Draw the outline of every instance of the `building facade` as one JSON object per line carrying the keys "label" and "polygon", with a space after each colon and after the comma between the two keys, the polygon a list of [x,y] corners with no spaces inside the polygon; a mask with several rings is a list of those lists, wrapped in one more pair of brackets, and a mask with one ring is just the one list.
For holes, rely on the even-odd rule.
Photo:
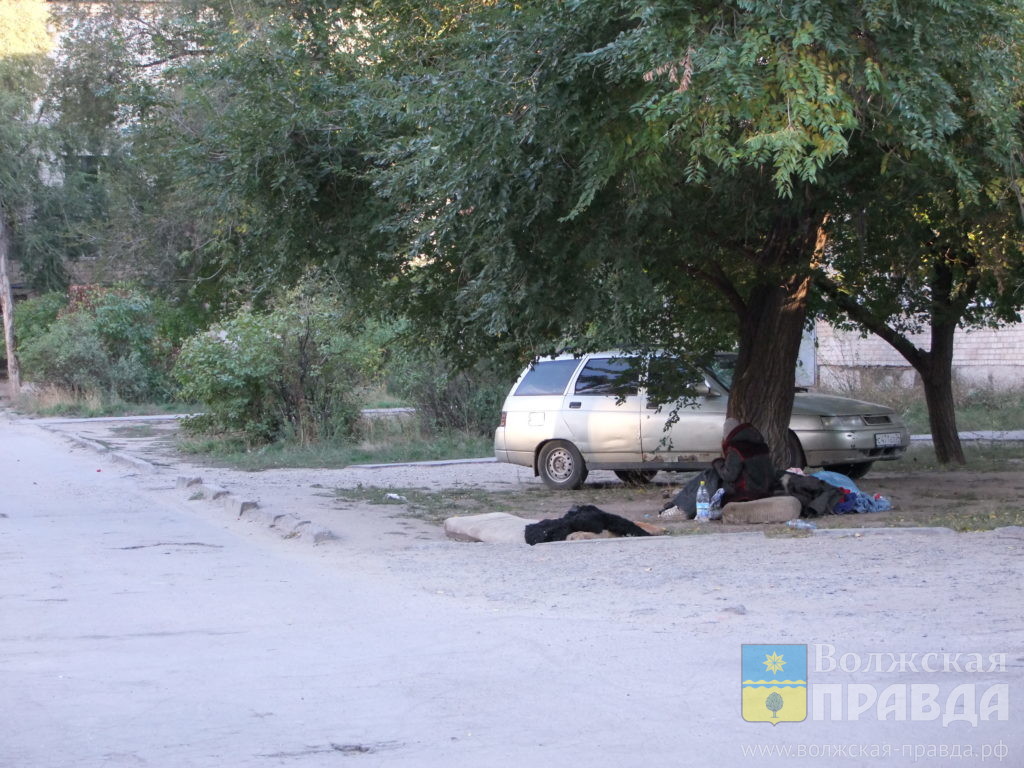
{"label": "building facade", "polygon": [[[913,387],[919,383],[917,373],[895,349],[874,334],[863,337],[858,333],[841,331],[819,320],[815,327],[817,387],[824,389],[842,391],[862,390],[866,388]],[[969,389],[1002,391],[1024,389],[1024,322],[993,329],[957,330],[954,340],[953,378],[958,386]],[[929,348],[929,337],[927,332],[909,337],[914,344],[923,349]]]}

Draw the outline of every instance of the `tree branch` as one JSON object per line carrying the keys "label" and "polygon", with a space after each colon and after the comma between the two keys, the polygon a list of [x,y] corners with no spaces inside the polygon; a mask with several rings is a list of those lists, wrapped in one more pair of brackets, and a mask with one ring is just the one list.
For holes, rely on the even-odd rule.
{"label": "tree branch", "polygon": [[853,320],[888,343],[908,361],[919,372],[924,370],[929,364],[929,354],[916,346],[905,337],[893,329],[881,318],[859,303],[852,297],[843,291],[837,283],[821,272],[815,272],[814,283],[824,295],[833,301]]}
{"label": "tree branch", "polygon": [[735,312],[742,317],[746,311],[746,302],[726,273],[718,262],[709,262],[710,269],[703,269],[695,267],[687,267],[685,271],[694,277],[706,282],[719,291],[726,299]]}

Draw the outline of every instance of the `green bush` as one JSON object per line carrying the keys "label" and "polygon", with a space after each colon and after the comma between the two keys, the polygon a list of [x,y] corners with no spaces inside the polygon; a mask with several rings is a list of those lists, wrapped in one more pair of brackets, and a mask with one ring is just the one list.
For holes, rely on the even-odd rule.
{"label": "green bush", "polygon": [[377,373],[379,350],[362,325],[356,324],[340,299],[306,286],[287,293],[266,313],[247,308],[185,342],[174,369],[183,399],[203,403],[207,413],[185,425],[194,432],[239,432],[250,445],[287,438],[306,444],[322,440],[348,439],[354,437],[363,392]]}
{"label": "green bush", "polygon": [[19,302],[15,305],[14,314],[14,324],[16,331],[16,342],[19,350],[25,345],[45,333],[57,318],[62,309],[67,306],[67,297],[61,292],[51,292]]}
{"label": "green bush", "polygon": [[433,348],[420,347],[394,353],[388,363],[387,376],[388,391],[412,402],[429,426],[436,432],[444,433],[454,431],[486,436],[492,433],[497,425],[502,404],[512,382],[495,372],[487,363],[481,363],[467,371],[458,371]]}
{"label": "green bush", "polygon": [[26,377],[37,383],[65,388],[79,395],[90,393],[111,393],[110,369],[112,365],[95,326],[95,319],[85,313],[75,312],[61,317],[54,321],[44,333],[19,346],[21,364]]}
{"label": "green bush", "polygon": [[64,387],[78,394],[95,393],[129,402],[165,401],[171,392],[169,376],[169,349],[157,330],[157,316],[155,301],[137,289],[121,287],[109,290],[92,290],[47,322],[57,302],[50,295],[29,309],[19,345],[20,358],[27,378],[39,384]]}

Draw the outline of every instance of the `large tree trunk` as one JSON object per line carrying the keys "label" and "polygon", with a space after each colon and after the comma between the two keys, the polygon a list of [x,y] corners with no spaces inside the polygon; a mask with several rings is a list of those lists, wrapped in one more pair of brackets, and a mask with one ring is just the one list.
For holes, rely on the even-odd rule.
{"label": "large tree trunk", "polygon": [[14,339],[13,308],[13,296],[9,279],[8,264],[8,254],[10,247],[10,238],[3,207],[0,203],[0,310],[2,314],[8,378],[10,395],[13,399],[20,391],[20,370],[15,352]]}
{"label": "large tree trunk", "polygon": [[788,432],[794,399],[795,375],[805,317],[809,276],[795,275],[779,286],[761,286],[754,290],[748,301],[748,310],[740,331],[739,355],[728,408],[730,416],[754,424],[764,435],[771,449],[773,463],[780,468],[790,467],[794,460],[788,449]]}
{"label": "large tree trunk", "polygon": [[922,350],[844,292],[827,276],[819,274],[815,280],[823,292],[840,306],[854,320],[886,341],[904,357],[920,375],[925,394],[934,449],[939,463],[966,463],[957,429],[952,384],[952,366],[954,334],[967,303],[975,295],[973,286],[954,299],[952,271],[947,261],[936,258],[934,262],[931,283],[932,306],[930,311],[931,325],[931,338],[930,351]]}
{"label": "large tree trunk", "polygon": [[924,389],[933,444],[937,460],[943,464],[954,462],[960,464],[966,463],[957,429],[952,381],[953,342],[956,324],[933,318],[931,329],[931,348],[925,357],[925,364],[917,367]]}
{"label": "large tree trunk", "polygon": [[764,279],[751,290],[740,318],[739,351],[727,415],[753,424],[761,431],[770,446],[773,463],[780,468],[792,466],[796,459],[789,451],[789,426],[794,399],[796,367],[806,315],[811,260],[825,248],[824,222],[820,216],[806,216],[780,221],[757,258]]}

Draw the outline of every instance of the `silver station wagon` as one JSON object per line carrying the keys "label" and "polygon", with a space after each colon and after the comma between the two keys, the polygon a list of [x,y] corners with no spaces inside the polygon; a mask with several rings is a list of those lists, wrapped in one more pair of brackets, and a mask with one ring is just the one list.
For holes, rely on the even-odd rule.
{"label": "silver station wagon", "polygon": [[[574,357],[569,355],[543,359],[524,370],[505,401],[494,440],[496,460],[531,467],[551,489],[579,489],[591,469],[613,470],[623,481],[636,484],[650,481],[659,470],[684,471],[704,469],[720,454],[734,356],[722,355],[699,383],[694,397],[660,406],[650,401],[638,373],[637,360],[611,352]],[[863,476],[875,461],[899,459],[909,444],[909,432],[892,408],[843,397],[799,392],[795,395],[788,446],[791,466],[823,467],[855,478]]]}

